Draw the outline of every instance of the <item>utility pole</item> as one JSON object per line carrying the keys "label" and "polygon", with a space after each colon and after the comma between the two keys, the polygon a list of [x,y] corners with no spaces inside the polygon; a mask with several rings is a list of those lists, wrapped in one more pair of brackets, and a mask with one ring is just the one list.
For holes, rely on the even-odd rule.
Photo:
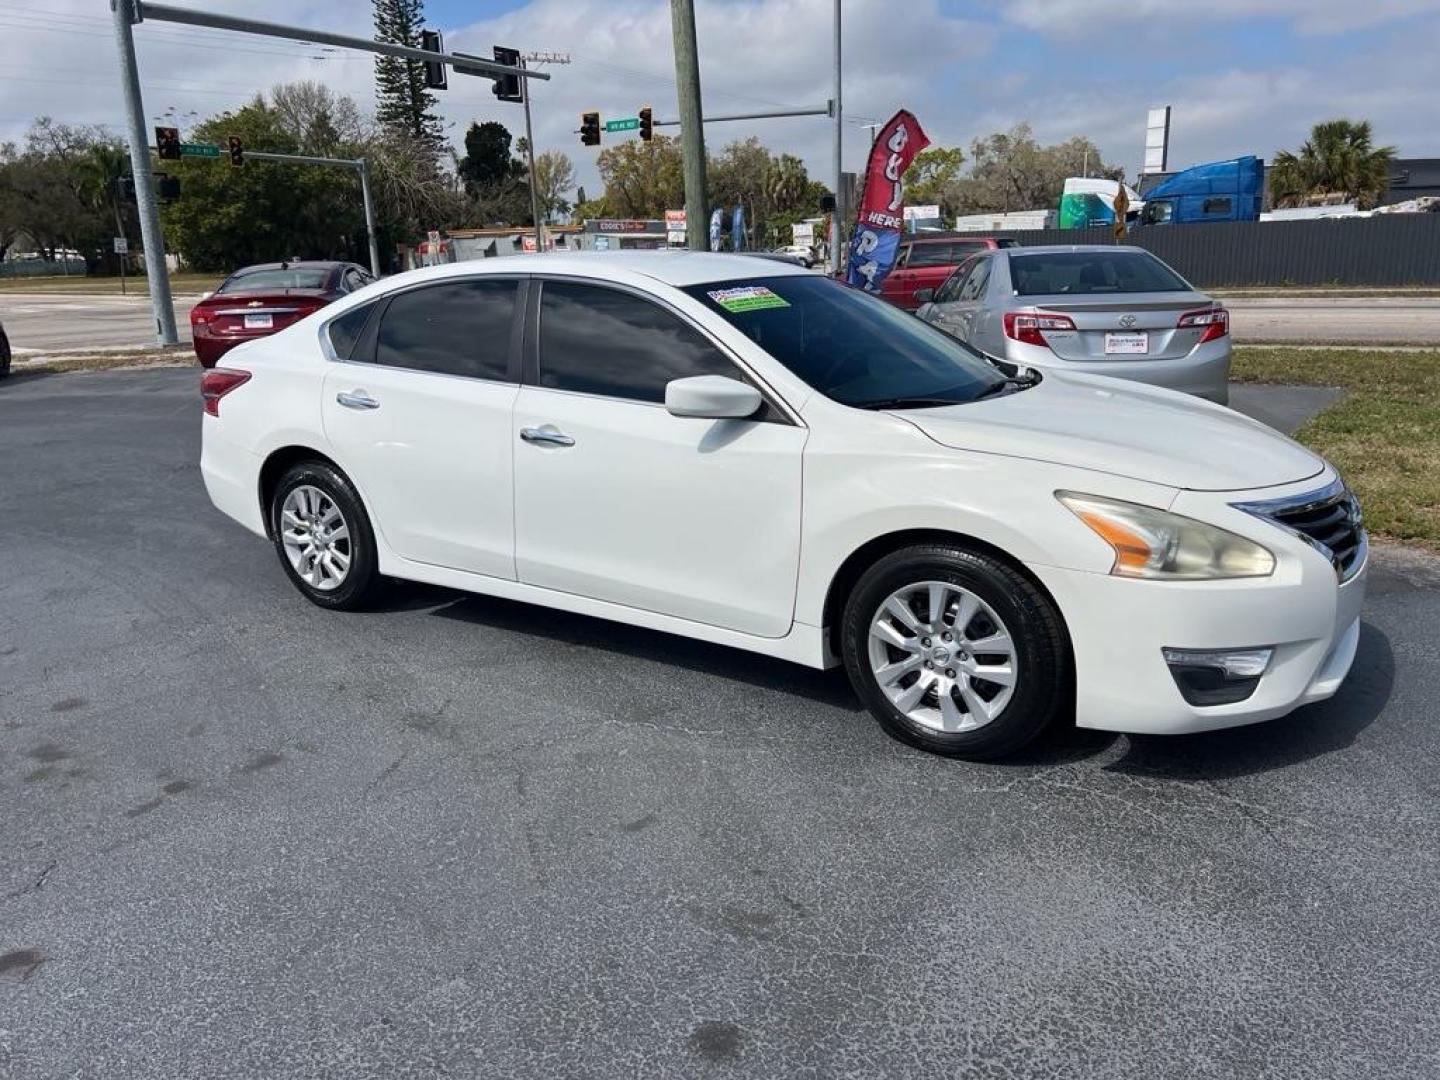
{"label": "utility pole", "polygon": [[842,156],[843,128],[841,86],[842,56],[841,0],[834,0],[833,41],[833,88],[832,95],[834,110],[833,122],[834,126],[833,168],[836,211],[832,217],[831,258],[832,272],[838,274],[841,269],[842,208],[841,204],[842,182]]}
{"label": "utility pole", "polygon": [[179,344],[166,264],[164,244],[154,186],[133,35],[134,0],[112,0],[115,33],[120,61],[122,90],[125,102],[128,140],[145,263],[157,341],[161,345]]}
{"label": "utility pole", "polygon": [[[539,206],[535,165],[535,155],[530,102],[530,83],[522,80],[521,88],[525,118],[530,197],[537,255],[545,250]],[[518,63],[523,71],[526,66],[526,59],[522,56]]]}
{"label": "utility pole", "polygon": [[672,26],[681,132],[686,218],[687,245],[692,251],[708,250],[708,208],[706,204],[706,165],[698,57],[693,0],[671,0]]}

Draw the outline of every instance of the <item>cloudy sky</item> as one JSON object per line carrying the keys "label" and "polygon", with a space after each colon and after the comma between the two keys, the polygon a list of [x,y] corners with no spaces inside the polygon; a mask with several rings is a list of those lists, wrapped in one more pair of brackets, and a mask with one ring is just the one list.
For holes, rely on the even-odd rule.
{"label": "cloudy sky", "polygon": [[[1153,104],[1174,106],[1171,167],[1297,145],[1314,121],[1339,116],[1372,119],[1378,138],[1406,156],[1440,156],[1435,88],[1440,79],[1440,0],[1212,0],[1191,4],[1163,0],[845,0],[846,168],[860,167],[868,137],[862,123],[910,107],[936,143],[955,145],[1026,119],[1046,141],[1087,134],[1133,177],[1142,154],[1144,113]],[[487,54],[493,44],[570,53],[573,62],[534,90],[537,146],[564,149],[575,160],[580,180],[596,189],[593,155],[572,132],[583,109],[621,117],[648,103],[661,115],[675,115],[668,0],[427,0],[427,21],[444,32],[448,48]],[[107,0],[0,0],[0,140],[19,137],[35,115],[121,127],[117,69]],[[146,111],[154,119],[170,113],[181,125],[242,103],[275,82],[315,78],[370,105],[373,69],[369,56],[171,24],[147,23],[137,28]],[[829,96],[831,0],[697,0],[704,104],[709,114],[821,103]],[[368,35],[371,4],[365,0],[176,0],[183,6]],[[828,179],[831,134],[824,117],[709,125],[711,146],[755,134],[772,147],[801,154],[814,174]],[[440,106],[457,142],[471,120],[498,119],[522,133],[521,106],[495,102],[488,81],[453,76]]]}

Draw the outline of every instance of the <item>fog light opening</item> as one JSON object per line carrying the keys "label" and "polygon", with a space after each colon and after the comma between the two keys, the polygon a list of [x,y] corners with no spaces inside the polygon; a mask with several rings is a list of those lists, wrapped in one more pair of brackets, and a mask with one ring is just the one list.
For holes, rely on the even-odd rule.
{"label": "fog light opening", "polygon": [[1272,647],[1238,649],[1200,650],[1165,647],[1162,653],[1179,690],[1188,704],[1199,706],[1211,706],[1231,704],[1245,700],[1251,696],[1267,670],[1274,651]]}

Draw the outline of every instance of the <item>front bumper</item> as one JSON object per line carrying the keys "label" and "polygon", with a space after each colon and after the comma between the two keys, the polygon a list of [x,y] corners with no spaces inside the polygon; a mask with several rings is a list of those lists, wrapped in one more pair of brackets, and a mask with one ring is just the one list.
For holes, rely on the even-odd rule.
{"label": "front bumper", "polygon": [[[1368,568],[1364,565],[1342,584],[1327,559],[1299,539],[1230,507],[1236,493],[1182,492],[1171,509],[1233,530],[1265,544],[1276,556],[1278,566],[1271,577],[1207,582],[1157,582],[1038,565],[1031,568],[1056,600],[1070,630],[1076,669],[1076,723],[1082,727],[1134,733],[1173,734],[1206,731],[1266,721],[1336,694],[1356,655]],[[1249,698],[1229,705],[1197,706],[1186,703],[1161,652],[1164,647],[1201,650],[1263,647],[1275,649],[1268,668]],[[1316,487],[1314,480],[1291,488]]]}

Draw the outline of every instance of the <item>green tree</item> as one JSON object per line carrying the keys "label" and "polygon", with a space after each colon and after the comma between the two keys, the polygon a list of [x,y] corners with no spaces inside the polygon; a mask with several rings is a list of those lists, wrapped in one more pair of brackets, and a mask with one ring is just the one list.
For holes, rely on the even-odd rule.
{"label": "green tree", "polygon": [[457,162],[457,174],[471,202],[470,216],[475,224],[533,224],[529,199],[526,166],[512,152],[512,135],[504,125],[494,120],[480,124],[472,123],[464,138],[466,155]]}
{"label": "green tree", "polygon": [[904,177],[907,204],[915,205],[941,205],[943,217],[948,218],[954,214],[953,198],[954,186],[965,158],[964,151],[957,147],[931,146],[917,155]]}
{"label": "green tree", "polygon": [[611,212],[623,217],[659,218],[666,209],[676,209],[685,205],[681,157],[678,140],[658,134],[651,141],[629,140],[601,151],[597,156],[597,168],[605,187],[604,200]]}
{"label": "green tree", "polygon": [[[332,202],[326,189],[338,179],[325,168],[250,161],[240,168],[203,159],[184,159],[168,164],[181,181],[183,199],[162,209],[167,242],[199,270],[227,271],[245,264],[283,259],[330,257],[339,254],[333,235],[355,228],[354,217]],[[191,134],[194,141],[224,144],[229,136],[239,136],[249,149],[296,154],[300,142],[283,131],[277,114],[260,98],[235,112],[222,113],[199,124]],[[323,219],[326,237],[314,236],[316,222]],[[344,221],[334,218],[332,211],[344,215]]]}
{"label": "green tree", "polygon": [[545,151],[535,157],[535,178],[537,194],[542,219],[549,223],[558,216],[568,214],[572,205],[566,197],[574,185],[574,166],[568,155],[559,151]]}
{"label": "green tree", "polygon": [[1371,123],[1337,119],[1316,124],[1298,153],[1281,150],[1275,154],[1270,179],[1272,202],[1277,207],[1299,206],[1337,196],[1356,202],[1360,209],[1374,208],[1388,188],[1395,148],[1373,146]]}
{"label": "green tree", "polygon": [[[381,126],[410,137],[430,147],[438,154],[445,144],[442,121],[436,113],[436,97],[426,89],[424,64],[418,61],[377,54],[375,66],[377,109],[376,118]],[[423,24],[423,0],[374,0],[375,40],[414,47],[420,47]]]}
{"label": "green tree", "polygon": [[37,119],[27,133],[23,151],[8,143],[0,152],[0,247],[8,247],[19,235],[26,235],[41,252],[53,258],[59,249],[76,249],[91,269],[110,257],[110,238],[116,225],[113,179],[109,193],[102,193],[97,186],[96,173],[102,153],[109,170],[124,158],[113,138],[103,128],[65,125],[44,117]]}
{"label": "green tree", "polygon": [[973,141],[970,150],[972,165],[969,176],[952,181],[941,196],[946,206],[957,213],[1002,212],[1057,207],[1066,177],[1085,175],[1123,180],[1124,170],[1105,165],[1094,142],[1079,136],[1051,146],[1039,145],[1028,123],[1020,123],[1007,132],[999,132]]}

